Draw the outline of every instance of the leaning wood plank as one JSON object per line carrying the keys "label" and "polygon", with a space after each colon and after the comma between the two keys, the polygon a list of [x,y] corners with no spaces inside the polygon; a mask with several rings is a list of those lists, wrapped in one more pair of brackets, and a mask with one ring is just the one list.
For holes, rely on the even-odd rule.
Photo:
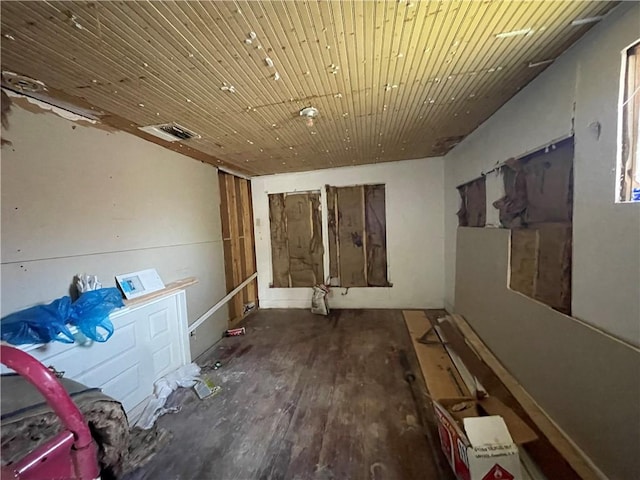
{"label": "leaning wood plank", "polygon": [[553,446],[564,458],[579,476],[585,480],[602,480],[602,476],[593,468],[590,461],[577,448],[573,443],[543,411],[535,401],[508,371],[488,348],[462,316],[452,314],[451,318],[462,333],[468,343],[497,376],[511,393]]}
{"label": "leaning wood plank", "polygon": [[[404,310],[403,314],[407,328],[413,344],[423,376],[431,397],[435,399],[444,398],[466,397],[470,395],[444,347],[440,344],[423,344],[417,341],[428,329],[432,325],[423,311]],[[438,341],[437,336],[433,333],[433,340]]]}
{"label": "leaning wood plank", "polygon": [[196,277],[188,277],[187,278],[172,282],[166,285],[164,289],[154,292],[129,300],[123,300],[124,304],[128,307],[141,304],[170,294],[179,290],[183,290],[187,287],[199,283]]}
{"label": "leaning wood plank", "polygon": [[[258,274],[256,272],[231,291],[194,322],[189,326],[189,332],[191,332],[197,328],[213,314],[225,304],[239,292],[248,284],[256,279]],[[242,316],[233,318],[229,322],[230,324],[235,322],[242,318]]]}
{"label": "leaning wood plank", "polygon": [[[244,276],[247,277],[255,273],[256,269],[254,258],[253,229],[251,214],[252,205],[249,190],[249,182],[244,179],[240,181],[240,192],[243,221],[243,234],[244,240],[243,244],[244,250],[245,265],[246,271]],[[256,296],[255,287],[255,282],[250,282],[245,289],[248,301],[255,301]]]}

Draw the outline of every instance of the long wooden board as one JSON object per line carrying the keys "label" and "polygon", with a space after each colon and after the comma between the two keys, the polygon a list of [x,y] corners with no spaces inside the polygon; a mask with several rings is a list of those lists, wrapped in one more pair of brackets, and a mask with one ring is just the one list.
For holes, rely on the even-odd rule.
{"label": "long wooden board", "polygon": [[602,480],[602,476],[595,471],[588,461],[566,436],[542,410],[535,401],[486,346],[480,338],[461,315],[451,315],[452,320],[464,336],[466,341],[485,364],[492,370],[521,406],[535,424],[544,434],[553,447],[561,454],[575,472],[584,480]]}
{"label": "long wooden board", "polygon": [[127,300],[128,299],[123,300],[124,305],[127,307],[141,304],[172,293],[179,290],[182,290],[199,282],[196,277],[188,277],[186,278],[172,282],[166,285],[164,289],[153,292],[136,298]]}
{"label": "long wooden board", "polygon": [[[438,343],[426,345],[417,341],[432,325],[423,311],[403,310],[405,321],[429,394],[433,399],[463,397],[469,396],[470,393],[464,384],[443,345]],[[438,339],[434,332],[430,338],[437,343]]]}

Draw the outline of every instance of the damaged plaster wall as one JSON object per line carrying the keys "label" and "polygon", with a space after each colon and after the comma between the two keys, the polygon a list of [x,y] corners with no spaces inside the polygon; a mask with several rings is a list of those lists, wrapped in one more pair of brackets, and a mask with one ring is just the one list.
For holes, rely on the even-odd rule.
{"label": "damaged plaster wall", "polygon": [[[469,181],[492,168],[495,163],[532,151],[556,139],[569,135],[575,122],[573,241],[573,292],[572,311],[574,316],[636,346],[640,345],[640,224],[640,210],[638,204],[614,204],[617,131],[617,112],[621,51],[639,38],[640,4],[632,2],[622,4],[566,52],[551,66],[445,157],[446,306],[454,309],[456,215],[459,202],[456,186]],[[599,137],[593,126],[596,121],[602,126]],[[498,198],[487,198],[488,211],[492,209],[491,203]]]}
{"label": "damaged plaster wall", "polygon": [[[461,313],[524,388],[609,478],[639,478],[640,464],[634,449],[640,440],[638,436],[640,393],[638,386],[640,352],[640,205],[615,203],[618,85],[619,87],[621,51],[639,38],[640,3],[622,3],[544,72],[445,157],[445,208],[446,308]],[[493,168],[494,164],[527,153],[575,131],[573,237],[573,317],[566,316],[507,288],[508,231],[489,228],[457,228],[458,186]],[[487,197],[488,206],[497,198]]]}
{"label": "damaged plaster wall", "polygon": [[[212,166],[199,162],[122,132],[110,132],[90,126],[85,122],[75,123],[50,112],[34,113],[14,104],[9,118],[10,128],[2,133],[13,143],[2,148],[2,260],[1,271],[2,315],[68,294],[73,275],[80,273],[97,274],[104,286],[114,286],[114,275],[149,268],[156,268],[166,283],[190,276],[198,277],[199,283],[187,289],[189,322],[193,321],[225,295],[224,263],[221,235],[217,170]],[[198,329],[191,343],[192,356],[198,355],[220,338],[227,324],[227,310],[225,306]]]}
{"label": "damaged plaster wall", "polygon": [[344,288],[333,288],[328,300],[332,308],[441,308],[443,304],[443,192],[444,170],[442,157],[321,170],[301,173],[272,175],[252,178],[252,187],[260,308],[310,308],[312,288],[271,288],[272,278],[268,194],[298,191],[321,190],[322,226],[324,250],[324,272],[329,272],[329,261],[326,184],[336,187],[369,184],[385,184],[388,269],[388,279],[392,287],[349,288],[346,296]]}

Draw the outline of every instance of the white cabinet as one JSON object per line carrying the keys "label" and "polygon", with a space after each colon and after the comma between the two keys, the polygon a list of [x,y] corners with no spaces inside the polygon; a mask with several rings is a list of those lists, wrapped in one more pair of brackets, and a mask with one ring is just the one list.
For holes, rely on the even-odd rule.
{"label": "white cabinet", "polygon": [[105,343],[94,342],[84,345],[54,342],[44,345],[30,345],[20,347],[48,366],[64,372],[65,377],[78,381],[90,387],[99,387],[106,394],[121,402],[129,415],[135,415],[134,408],[153,392],[153,381],[190,362],[185,290],[181,290],[148,302],[118,310],[109,315],[115,330],[113,336]]}

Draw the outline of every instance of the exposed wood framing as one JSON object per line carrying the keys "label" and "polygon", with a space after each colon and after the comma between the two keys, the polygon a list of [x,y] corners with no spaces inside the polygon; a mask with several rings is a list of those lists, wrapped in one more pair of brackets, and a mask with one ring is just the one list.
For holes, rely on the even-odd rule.
{"label": "exposed wood framing", "polygon": [[[219,171],[218,175],[220,188],[222,229],[225,264],[226,289],[228,293],[233,291],[246,279],[256,272],[255,251],[250,183],[247,179],[242,178]],[[229,323],[232,324],[243,318],[246,304],[257,303],[257,292],[256,281],[254,278],[229,301]]]}

